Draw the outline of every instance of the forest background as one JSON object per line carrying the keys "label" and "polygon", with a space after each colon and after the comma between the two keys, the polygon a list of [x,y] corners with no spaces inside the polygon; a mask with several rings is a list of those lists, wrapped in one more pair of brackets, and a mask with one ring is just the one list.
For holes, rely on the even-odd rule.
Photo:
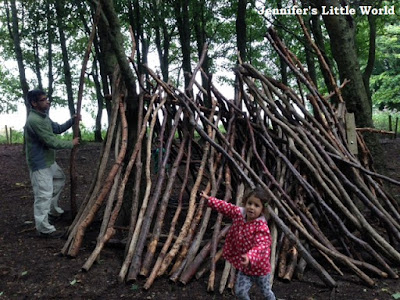
{"label": "forest background", "polygon": [[[399,5],[397,1],[349,1],[342,6],[356,10],[355,14],[342,13],[321,16],[315,9],[340,7],[339,1],[301,1],[295,4],[291,1],[250,1],[244,0],[230,1],[196,0],[150,1],[128,0],[124,1],[102,1],[103,15],[100,19],[85,77],[85,87],[83,91],[83,110],[86,114],[87,130],[93,133],[94,141],[101,141],[111,108],[105,96],[111,93],[112,74],[122,50],[126,58],[130,56],[133,42],[129,31],[131,27],[135,45],[134,63],[138,68],[131,73],[137,78],[144,75],[145,83],[148,78],[143,65],[147,64],[158,72],[162,79],[183,90],[201,54],[204,44],[208,43],[208,51],[202,67],[205,74],[213,74],[213,84],[227,87],[227,99],[233,94],[234,80],[233,69],[237,63],[239,53],[242,61],[249,62],[262,72],[296,89],[296,79],[265,38],[268,28],[273,25],[289,49],[303,62],[315,84],[324,93],[329,94],[331,87],[324,71],[319,67],[317,57],[307,41],[296,17],[296,8],[302,8],[300,15],[304,20],[312,36],[340,83],[352,76],[345,68],[354,66],[340,60],[345,56],[350,60],[356,59],[355,66],[360,76],[352,79],[344,90],[345,100],[347,87],[357,104],[347,100],[348,111],[357,111],[356,121],[358,127],[384,127],[389,130],[386,113],[395,114],[391,121],[396,123],[397,111],[400,100],[400,30]],[[9,114],[17,112],[20,124],[24,123],[26,112],[24,101],[27,91],[34,88],[46,89],[55,111],[63,108],[63,112],[75,113],[81,65],[92,26],[96,5],[96,1],[25,1],[5,0],[0,3],[1,16],[0,39],[0,92],[3,96],[0,100],[1,128],[3,133]],[[365,98],[354,97],[354,90],[360,90],[358,80],[363,80]],[[107,13],[115,14],[117,23],[111,25]],[[373,8],[368,15],[361,13],[360,6]],[[340,20],[344,27],[330,25],[331,20]],[[379,124],[382,109],[385,110],[383,124]],[[208,80],[203,75],[203,86],[207,88]],[[372,125],[372,115],[376,121]]]}

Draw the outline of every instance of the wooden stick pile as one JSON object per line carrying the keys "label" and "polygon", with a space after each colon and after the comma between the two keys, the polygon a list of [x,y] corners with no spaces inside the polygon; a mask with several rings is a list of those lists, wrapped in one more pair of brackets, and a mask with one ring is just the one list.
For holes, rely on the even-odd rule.
{"label": "wooden stick pile", "polygon": [[[398,204],[383,188],[383,180],[396,185],[400,183],[377,173],[372,169],[369,154],[361,135],[357,136],[360,153],[357,157],[350,152],[346,141],[345,106],[338,87],[336,94],[340,104],[335,108],[319,93],[294,55],[289,52],[271,30],[268,37],[280,55],[285,59],[298,81],[297,91],[259,72],[249,64],[240,64],[236,70],[237,86],[235,98],[229,101],[211,84],[207,92],[194,80],[203,59],[195,69],[190,86],[184,93],[162,81],[149,69],[149,73],[156,84],[153,91],[141,99],[140,107],[146,106],[146,114],[140,114],[138,139],[130,157],[125,158],[127,129],[121,95],[125,92],[118,79],[114,88],[114,108],[113,117],[95,180],[70,230],[68,239],[62,250],[63,255],[77,256],[85,231],[99,211],[103,212],[102,223],[96,247],[82,269],[89,270],[106,244],[115,233],[115,222],[122,205],[127,180],[132,171],[141,179],[143,169],[146,180],[145,189],[140,193],[141,184],[137,181],[132,202],[132,213],[124,258],[119,275],[119,281],[132,281],[143,275],[147,279],[144,288],[149,289],[157,277],[168,275],[171,280],[186,284],[191,280],[209,273],[208,290],[214,291],[217,279],[219,292],[233,287],[235,271],[227,261],[222,271],[216,266],[221,257],[222,241],[229,228],[229,222],[210,210],[198,195],[198,191],[205,190],[210,194],[240,204],[246,189],[261,185],[271,198],[272,205],[268,206],[269,224],[273,239],[271,262],[274,275],[284,280],[290,280],[294,274],[300,279],[306,267],[313,269],[327,286],[333,287],[337,285],[331,274],[355,273],[366,284],[372,286],[376,277],[399,278],[392,266],[400,265],[400,212]],[[123,138],[116,140],[116,158],[109,174],[105,175],[105,165],[108,160],[114,133]],[[212,108],[204,107],[204,98],[212,100]],[[120,115],[120,129],[116,130],[118,111]],[[122,169],[123,158],[127,162]],[[198,87],[195,95],[193,85]]]}

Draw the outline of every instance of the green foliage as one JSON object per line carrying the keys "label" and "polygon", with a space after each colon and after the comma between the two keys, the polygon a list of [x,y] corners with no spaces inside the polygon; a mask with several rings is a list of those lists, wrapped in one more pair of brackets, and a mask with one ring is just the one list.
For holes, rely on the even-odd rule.
{"label": "green foliage", "polygon": [[387,103],[400,103],[400,74],[389,74],[392,72],[383,72],[380,74],[376,75],[371,78],[371,84],[374,92],[372,98],[374,104],[379,105]]}
{"label": "green foliage", "polygon": [[[91,129],[86,128],[83,126],[81,126],[80,131],[81,138],[81,142],[93,142],[94,140],[94,131]],[[73,134],[71,130],[70,131],[63,133],[58,137],[64,140],[72,140],[73,138]],[[102,132],[102,136],[103,138],[106,136],[106,132],[104,129]]]}
{"label": "green foliage", "polygon": [[[55,105],[67,106],[65,87],[65,81],[59,35],[59,29],[56,24],[55,0],[49,1],[40,0],[38,1],[16,1],[17,13],[19,25],[19,37],[26,77],[30,89],[41,87],[40,82],[43,89],[49,91],[53,90],[53,101]],[[19,79],[13,40],[9,30],[11,26],[11,9],[8,2],[0,2],[0,37],[2,41],[0,51],[0,91],[5,97],[0,98],[0,113],[14,111],[17,103],[22,101],[20,83]],[[64,32],[68,42],[68,55],[70,59],[72,79],[72,84],[77,92],[78,86],[81,61],[85,52],[89,35],[84,29],[82,20],[86,20],[89,25],[92,17],[90,8],[85,3],[77,2],[64,2],[66,15],[63,19]],[[52,70],[54,81],[49,87],[49,40],[53,40],[51,46]],[[1,68],[6,64],[8,72]],[[12,64],[13,68],[9,68],[8,64]],[[91,72],[89,63],[88,72]]]}
{"label": "green foliage", "polygon": [[4,67],[0,64],[0,75],[1,81],[0,88],[0,92],[2,96],[0,102],[0,114],[3,113],[16,112],[18,103],[23,102],[19,81],[15,74],[11,73],[9,69]]}
{"label": "green foliage", "polygon": [[374,71],[370,83],[373,104],[382,106],[386,104],[400,103],[400,20],[395,23],[396,24],[383,26],[385,27],[384,34],[377,38],[377,57]]}
{"label": "green foliage", "polygon": [[18,131],[7,129],[8,133],[6,133],[6,131],[2,129],[0,131],[0,144],[9,144],[7,143],[14,144],[22,144],[24,140],[24,136],[22,131]]}

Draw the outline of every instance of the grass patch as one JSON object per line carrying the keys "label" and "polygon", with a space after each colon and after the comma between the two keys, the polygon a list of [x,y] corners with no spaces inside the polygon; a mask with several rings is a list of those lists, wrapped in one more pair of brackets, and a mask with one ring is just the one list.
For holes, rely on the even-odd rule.
{"label": "grass patch", "polygon": [[399,121],[400,117],[400,113],[396,110],[389,110],[385,109],[381,111],[381,110],[374,109],[372,119],[373,117],[373,123],[375,128],[380,130],[395,131],[396,129],[396,123],[400,122]]}
{"label": "grass patch", "polygon": [[[9,129],[7,134],[5,131],[0,132],[0,144],[22,144],[24,141],[24,135],[22,130],[20,131]],[[93,142],[94,140],[94,131],[83,127],[81,129],[81,141],[89,142]],[[60,135],[57,135],[60,139],[65,140],[71,140],[73,139],[73,135],[72,130],[68,130],[68,131]],[[107,131],[103,129],[102,134],[103,139],[105,138]]]}

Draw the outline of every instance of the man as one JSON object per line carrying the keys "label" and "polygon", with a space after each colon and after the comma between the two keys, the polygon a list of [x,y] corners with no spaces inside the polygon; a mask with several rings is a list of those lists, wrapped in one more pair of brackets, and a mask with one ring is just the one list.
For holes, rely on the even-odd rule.
{"label": "man", "polygon": [[60,149],[70,149],[79,144],[79,138],[75,138],[71,141],[64,141],[57,138],[55,134],[61,134],[70,128],[73,124],[76,117],[72,118],[65,123],[61,125],[54,122],[49,118],[48,113],[50,107],[50,103],[45,92],[41,90],[32,90],[28,92],[27,99],[31,107],[25,126],[26,157],[33,189],[34,197],[34,212],[35,226],[39,236],[50,238],[58,238],[62,237],[63,233],[56,230],[54,226],[49,223],[49,218],[55,218],[59,217],[64,213],[63,209],[59,207],[58,200],[65,183],[65,174],[55,161],[55,150]]}

